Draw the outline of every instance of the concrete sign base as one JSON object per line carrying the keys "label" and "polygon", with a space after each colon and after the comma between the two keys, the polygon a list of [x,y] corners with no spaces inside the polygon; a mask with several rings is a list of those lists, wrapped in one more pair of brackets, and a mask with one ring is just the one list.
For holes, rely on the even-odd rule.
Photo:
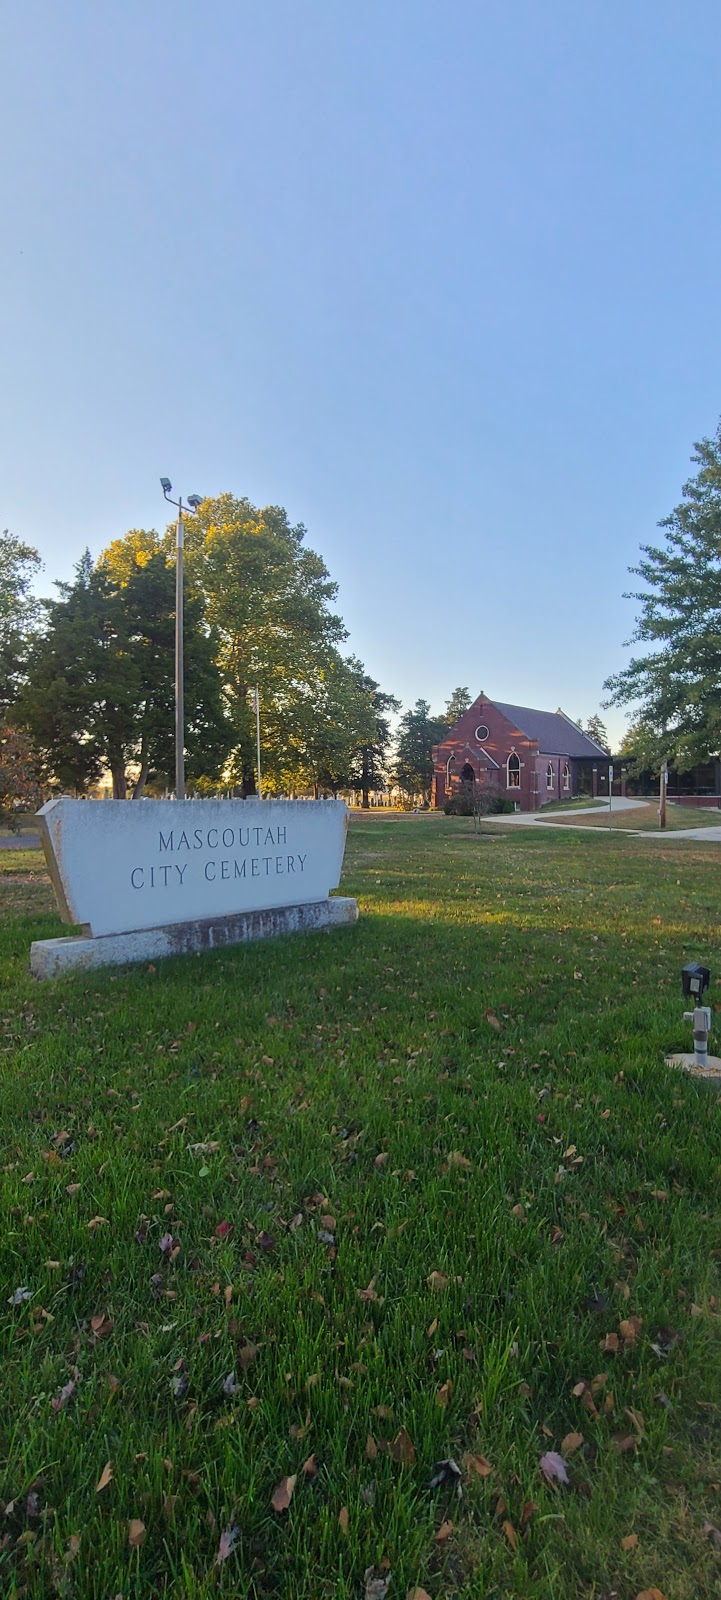
{"label": "concrete sign base", "polygon": [[665,1057],[667,1065],[686,1071],[696,1082],[704,1082],[717,1089],[721,1089],[721,1058],[711,1055],[707,1056],[707,1066],[700,1066],[696,1064],[694,1053],[681,1053]]}
{"label": "concrete sign base", "polygon": [[32,974],[39,980],[108,965],[154,961],[173,955],[199,953],[227,946],[294,933],[332,929],[355,923],[358,918],[357,901],[344,897],[333,897],[314,902],[249,911],[228,916],[175,924],[164,927],[90,938],[79,935],[35,942],[31,945],[30,962]]}

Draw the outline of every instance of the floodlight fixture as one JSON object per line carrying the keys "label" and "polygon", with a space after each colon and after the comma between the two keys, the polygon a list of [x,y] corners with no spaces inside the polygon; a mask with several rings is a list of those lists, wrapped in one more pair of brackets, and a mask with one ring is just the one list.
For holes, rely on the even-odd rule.
{"label": "floodlight fixture", "polygon": [[188,505],[196,511],[202,503],[202,496],[195,494],[188,495]]}
{"label": "floodlight fixture", "polygon": [[690,962],[682,970],[682,989],[684,998],[693,999],[698,1005],[704,991],[709,988],[710,976],[710,970],[697,962]]}
{"label": "floodlight fixture", "polygon": [[172,491],[172,482],[166,477],[161,477],[160,480],[164,495],[166,496]]}

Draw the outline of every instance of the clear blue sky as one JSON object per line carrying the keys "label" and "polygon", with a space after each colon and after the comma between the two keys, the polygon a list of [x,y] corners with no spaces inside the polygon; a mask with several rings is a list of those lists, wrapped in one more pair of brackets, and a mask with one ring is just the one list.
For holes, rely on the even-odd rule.
{"label": "clear blue sky", "polygon": [[457,682],[504,698],[586,715],[599,708],[603,677],[622,663],[634,607],[620,598],[639,544],[678,500],[693,440],[714,430],[721,407],[721,17],[717,0],[368,0],[357,6],[334,0],[4,0],[0,36],[3,65],[0,290],[4,374],[0,402],[0,523],[41,548],[49,580],[68,575],[86,543],[94,552],[129,527],[165,523],[157,477],[165,473],[185,492],[233,492],[286,506],[331,567],[353,648],[382,683],[408,701],[424,694],[438,708]]}

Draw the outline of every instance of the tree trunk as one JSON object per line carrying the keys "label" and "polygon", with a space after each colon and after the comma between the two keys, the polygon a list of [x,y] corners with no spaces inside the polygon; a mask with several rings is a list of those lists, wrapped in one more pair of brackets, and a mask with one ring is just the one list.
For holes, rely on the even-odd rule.
{"label": "tree trunk", "polygon": [[124,763],[112,763],[110,768],[113,782],[113,799],[126,799],[127,791],[127,784]]}
{"label": "tree trunk", "polygon": [[149,773],[149,762],[145,758],[142,762],[138,778],[133,788],[132,799],[142,798]]}
{"label": "tree trunk", "polygon": [[364,749],[362,761],[362,779],[361,783],[362,791],[362,809],[370,809],[369,791],[370,785],[368,756]]}

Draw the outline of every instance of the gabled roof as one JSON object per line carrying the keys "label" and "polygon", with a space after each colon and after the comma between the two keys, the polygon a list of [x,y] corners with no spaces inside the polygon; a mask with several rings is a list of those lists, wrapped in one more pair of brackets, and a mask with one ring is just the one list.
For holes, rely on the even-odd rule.
{"label": "gabled roof", "polygon": [[491,701],[503,715],[530,739],[538,742],[540,753],[545,754],[565,755],[577,758],[608,758],[610,753],[583,731],[560,709],[555,713],[495,701]]}

